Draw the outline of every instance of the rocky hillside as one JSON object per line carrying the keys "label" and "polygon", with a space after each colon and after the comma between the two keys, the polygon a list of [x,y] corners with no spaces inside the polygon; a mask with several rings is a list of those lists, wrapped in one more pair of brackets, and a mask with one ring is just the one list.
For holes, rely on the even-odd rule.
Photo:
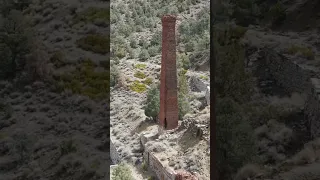
{"label": "rocky hillside", "polygon": [[25,179],[50,179],[54,180],[61,179],[106,179],[109,175],[109,167],[110,163],[108,134],[109,124],[109,62],[108,54],[109,50],[109,2],[96,0],[88,1],[74,0],[70,1],[54,0],[11,1],[1,0],[0,53],[1,58],[0,77],[1,82],[0,89],[0,179],[12,180]]}

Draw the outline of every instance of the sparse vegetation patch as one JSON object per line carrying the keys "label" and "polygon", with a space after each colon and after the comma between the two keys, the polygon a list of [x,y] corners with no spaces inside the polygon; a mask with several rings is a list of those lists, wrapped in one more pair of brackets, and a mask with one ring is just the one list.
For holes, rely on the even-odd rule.
{"label": "sparse vegetation patch", "polygon": [[146,85],[142,83],[137,80],[135,81],[130,85],[130,89],[136,92],[141,93],[145,92],[147,88],[146,89]]}
{"label": "sparse vegetation patch", "polygon": [[76,41],[77,46],[87,51],[91,51],[96,53],[105,54],[109,52],[110,44],[109,37],[105,35],[97,34],[92,34],[85,37],[81,38]]}
{"label": "sparse vegetation patch", "polygon": [[143,72],[139,71],[137,71],[134,75],[134,77],[141,78],[139,79],[144,79],[146,76]]}
{"label": "sparse vegetation patch", "polygon": [[73,90],[71,91],[74,93],[85,95],[90,97],[94,99],[105,98],[107,98],[109,93],[109,82],[110,76],[108,71],[101,71],[99,72],[95,71],[95,69],[96,65],[89,59],[84,60],[81,64],[77,66],[76,70],[69,72],[64,73],[60,76],[55,77],[57,81],[57,87],[59,91],[63,91],[65,89]]}
{"label": "sparse vegetation patch", "polygon": [[314,55],[315,57],[314,53],[311,48],[304,47],[300,46],[293,45],[288,49],[288,53],[294,55],[298,53],[301,53],[301,55],[308,59],[314,59]]}

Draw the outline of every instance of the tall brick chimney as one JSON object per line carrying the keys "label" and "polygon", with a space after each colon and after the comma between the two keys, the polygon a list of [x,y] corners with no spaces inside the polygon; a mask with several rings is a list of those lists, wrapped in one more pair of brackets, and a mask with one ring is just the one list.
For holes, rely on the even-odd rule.
{"label": "tall brick chimney", "polygon": [[177,86],[177,80],[176,57],[176,48],[175,29],[176,17],[172,15],[166,15],[162,17],[162,28],[163,26],[162,35],[162,53],[161,64],[160,99],[160,109],[159,118],[160,126],[164,127],[164,129],[168,130],[176,128],[178,125],[178,109]]}

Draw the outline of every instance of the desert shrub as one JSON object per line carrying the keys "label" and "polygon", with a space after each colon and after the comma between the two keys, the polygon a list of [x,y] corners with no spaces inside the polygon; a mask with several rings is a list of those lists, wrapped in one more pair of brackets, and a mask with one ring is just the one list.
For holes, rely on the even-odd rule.
{"label": "desert shrub", "polygon": [[251,74],[250,74],[245,71],[244,62],[245,55],[244,52],[244,48],[237,39],[233,39],[232,35],[228,34],[217,38],[218,42],[216,46],[215,52],[217,53],[217,68],[216,72],[217,82],[217,89],[219,96],[226,96],[231,97],[239,101],[247,101],[250,97],[252,93],[253,89],[253,82]]}
{"label": "desert shrub", "polygon": [[247,26],[251,24],[257,24],[258,22],[258,20],[261,14],[258,4],[256,4],[255,0],[240,0],[238,1],[234,1],[234,5],[233,12],[231,16],[233,19],[234,17],[238,25]]}
{"label": "desert shrub", "polygon": [[138,46],[138,45],[137,41],[135,37],[131,37],[130,40],[130,46],[133,48],[137,48]]}
{"label": "desert shrub", "polygon": [[281,123],[279,123],[275,120],[270,120],[267,124],[255,129],[255,134],[257,141],[258,152],[260,156],[263,163],[266,163],[270,164],[280,162],[286,157],[287,153],[284,152],[289,149],[293,148],[290,146],[292,142],[292,130]]}
{"label": "desert shrub", "polygon": [[110,49],[109,42],[109,37],[104,35],[97,34],[93,34],[85,37],[81,38],[76,41],[77,46],[85,50],[94,52],[96,53],[105,54],[109,52],[109,47]]}
{"label": "desert shrub", "polygon": [[144,48],[148,47],[148,44],[146,40],[142,38],[140,39],[138,44]]}
{"label": "desert shrub", "polygon": [[130,85],[130,89],[133,91],[140,93],[142,93],[146,91],[146,89],[147,89],[145,84],[141,83],[140,82],[136,80],[137,81],[135,81]]}
{"label": "desert shrub", "polygon": [[105,54],[109,52],[109,47],[110,49],[109,42],[109,37],[107,36],[102,35],[98,34],[92,34],[81,38],[76,41],[77,46],[87,51],[91,51],[96,53]]}
{"label": "desert shrub", "polygon": [[184,72],[182,71],[180,71],[178,75],[178,88],[179,92],[185,95],[188,95],[189,93],[189,88],[187,78]]}
{"label": "desert shrub", "polygon": [[142,164],[142,169],[145,171],[149,170],[148,169],[148,164],[144,161]]}
{"label": "desert shrub", "polygon": [[179,68],[188,69],[189,69],[191,64],[190,63],[189,56],[186,54],[178,54],[178,59],[179,65],[178,63],[179,67]]}
{"label": "desert shrub", "polygon": [[283,5],[279,0],[275,5],[271,7],[269,11],[269,15],[274,25],[278,25],[282,23],[286,18],[286,14],[285,9]]}
{"label": "desert shrub", "polygon": [[49,61],[48,55],[46,51],[40,50],[40,48],[34,48],[31,53],[29,53],[26,57],[24,68],[24,72],[19,76],[19,80],[18,82],[21,87],[26,85],[33,81],[38,80],[46,81],[48,82],[52,80],[52,67],[49,66]]}
{"label": "desert shrub", "polygon": [[129,58],[134,59],[137,57],[136,50],[131,48],[128,48]]}
{"label": "desert shrub", "polygon": [[157,86],[154,86],[150,88],[147,94],[147,103],[144,108],[146,116],[151,117],[154,119],[158,116],[159,111],[160,107],[160,92]]}
{"label": "desert shrub", "polygon": [[251,162],[255,158],[255,154],[256,150],[254,145],[253,130],[249,123],[248,118],[243,111],[240,105],[233,100],[229,98],[220,99],[220,97],[217,101],[217,107],[216,111],[217,115],[217,127],[219,127],[216,132],[217,136],[217,164],[219,176],[222,179],[231,179],[234,173],[241,167],[245,164]]}
{"label": "desert shrub", "polygon": [[179,92],[178,95],[178,105],[179,111],[178,116],[179,114],[179,119],[182,120],[185,114],[186,114],[190,111],[190,107],[189,100],[188,96],[184,94]]}
{"label": "desert shrub", "polygon": [[136,64],[135,67],[136,69],[140,69],[141,70],[145,69],[147,65],[145,64]]}
{"label": "desert shrub", "polygon": [[115,33],[115,35],[116,36],[112,37],[111,47],[114,49],[116,49],[118,47],[122,47],[126,46],[127,43],[125,38],[124,37],[119,35],[120,34]]}
{"label": "desert shrub", "polygon": [[[119,21],[120,19],[119,14],[115,12],[113,12],[110,14],[110,18],[111,24],[113,24]],[[114,11],[114,9],[111,10]]]}
{"label": "desert shrub", "polygon": [[12,150],[14,154],[15,152],[19,157],[19,163],[22,163],[27,160],[30,156],[32,149],[33,142],[31,137],[27,134],[22,131],[18,131],[20,132],[16,132],[13,136],[14,144],[13,142],[11,152]]}
{"label": "desert shrub", "polygon": [[62,91],[68,89],[75,93],[84,95],[96,100],[97,99],[101,99],[108,98],[110,89],[109,90],[110,75],[108,71],[95,71],[96,64],[94,64],[91,59],[86,59],[78,65],[77,65],[76,69],[70,72],[67,72],[61,75],[54,77],[56,82],[57,88],[58,91]]}
{"label": "desert shrub", "polygon": [[139,79],[144,79],[146,76],[143,72],[139,71],[137,71],[134,75],[134,77],[141,78]]}
{"label": "desert shrub", "polygon": [[113,87],[117,84],[119,76],[119,71],[117,67],[117,66],[114,65],[110,67],[110,86]]}
{"label": "desert shrub", "polygon": [[122,46],[120,46],[115,49],[115,53],[116,57],[118,57],[120,59],[125,57],[126,56],[126,52],[124,47]]}
{"label": "desert shrub", "polygon": [[151,57],[153,57],[157,55],[158,53],[159,47],[157,46],[152,46],[148,48],[148,52]]}
{"label": "desert shrub", "polygon": [[210,39],[209,32],[207,31],[205,31],[201,38],[199,38],[196,44],[195,49],[197,51],[209,50],[210,46]]}
{"label": "desert shrub", "polygon": [[141,51],[139,55],[139,59],[142,61],[146,61],[149,57],[150,59],[150,56],[147,50],[145,49],[141,50]]}
{"label": "desert shrub", "polygon": [[314,53],[311,48],[304,47],[300,46],[293,45],[288,49],[288,53],[293,55],[297,53],[301,53],[301,55],[308,59],[312,60],[313,58],[314,60],[314,55],[315,57]]}
{"label": "desert shrub", "polygon": [[179,115],[179,119],[182,119],[184,115],[190,111],[189,96],[188,98],[189,90],[188,84],[187,82],[187,78],[185,74],[181,71],[179,72],[178,83],[179,83],[178,90],[178,99]]}
{"label": "desert shrub", "polygon": [[80,21],[91,22],[95,22],[96,20],[100,20],[107,24],[109,23],[110,17],[110,9],[108,8],[102,8],[90,7],[83,11],[82,11],[75,16],[75,20],[76,22]]}
{"label": "desert shrub", "polygon": [[117,27],[119,33],[122,35],[124,35],[124,37],[128,37],[133,31],[132,26],[124,24],[125,23],[121,23],[117,25],[118,29]]}
{"label": "desert shrub", "polygon": [[76,146],[75,145],[73,140],[66,140],[68,141],[63,141],[60,145],[60,155],[62,156],[66,155],[70,153],[76,152],[77,150]]}
{"label": "desert shrub", "polygon": [[56,68],[59,68],[65,66],[67,64],[65,59],[65,55],[60,51],[57,51],[59,52],[55,52],[52,56],[51,55],[50,62],[52,62]]}
{"label": "desert shrub", "polygon": [[0,2],[0,11],[3,16],[6,17],[8,16],[11,10],[17,10],[22,11],[28,7],[32,2],[31,0],[19,0],[15,1],[9,0],[3,0],[1,1]]}
{"label": "desert shrub", "polygon": [[187,52],[191,52],[195,50],[195,42],[192,40],[188,41],[185,45],[185,51]]}
{"label": "desert shrub", "polygon": [[151,46],[160,45],[161,43],[161,39],[162,35],[161,31],[156,31],[153,35],[150,40],[150,44]]}
{"label": "desert shrub", "polygon": [[0,74],[5,74],[6,77],[15,77],[18,68],[23,68],[25,60],[26,55],[31,52],[32,44],[32,33],[33,31],[30,26],[30,21],[28,21],[21,12],[16,10],[11,10],[7,18],[5,18],[0,26],[0,52],[1,57],[0,64],[5,66],[0,66]]}
{"label": "desert shrub", "polygon": [[112,180],[130,180],[134,179],[132,175],[132,173],[129,167],[126,165],[122,163],[120,164],[116,167],[115,168],[112,172]]}
{"label": "desert shrub", "polygon": [[[7,119],[11,118],[13,113],[13,109],[11,105],[6,103],[0,102],[0,115],[4,118],[2,119]],[[1,100],[3,100],[2,98]]]}

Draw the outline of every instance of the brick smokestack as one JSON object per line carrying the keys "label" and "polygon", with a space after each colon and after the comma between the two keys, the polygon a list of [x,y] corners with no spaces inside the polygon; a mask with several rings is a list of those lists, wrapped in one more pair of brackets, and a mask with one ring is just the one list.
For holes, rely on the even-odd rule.
{"label": "brick smokestack", "polygon": [[178,109],[177,86],[177,80],[176,57],[176,44],[175,31],[176,17],[171,15],[166,15],[162,17],[162,53],[161,64],[160,99],[160,109],[159,118],[160,126],[164,127],[164,129],[168,130],[176,128],[178,125]]}

